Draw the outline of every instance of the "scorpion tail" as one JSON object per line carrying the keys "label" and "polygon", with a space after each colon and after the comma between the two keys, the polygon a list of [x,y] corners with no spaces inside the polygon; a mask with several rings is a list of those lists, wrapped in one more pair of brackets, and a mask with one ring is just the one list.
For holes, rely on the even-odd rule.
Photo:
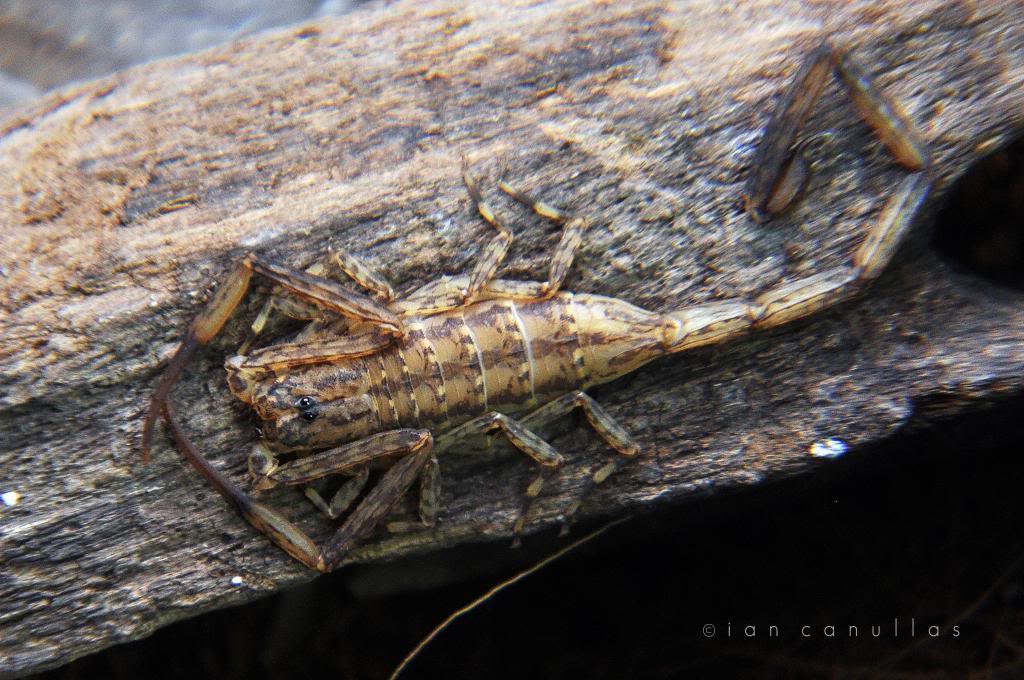
{"label": "scorpion tail", "polygon": [[908,232],[932,184],[927,173],[919,172],[907,176],[883,208],[878,219],[870,228],[864,240],[847,265],[832,268],[772,289],[751,300],[740,299],[702,305],[668,314],[663,317],[665,331],[664,350],[671,353],[727,341],[752,331],[772,328],[806,317],[854,296],[881,275]]}
{"label": "scorpion tail", "polygon": [[664,317],[665,329],[664,347],[667,352],[672,353],[683,351],[706,345],[718,344],[746,334],[753,326],[753,306],[745,301],[727,301],[719,303],[711,303],[669,313]]}

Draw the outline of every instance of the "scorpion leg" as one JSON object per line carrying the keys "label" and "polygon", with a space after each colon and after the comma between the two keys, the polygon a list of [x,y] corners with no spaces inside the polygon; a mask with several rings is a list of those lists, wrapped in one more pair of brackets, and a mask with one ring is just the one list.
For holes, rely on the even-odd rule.
{"label": "scorpion leg", "polygon": [[821,94],[830,71],[834,70],[861,117],[875,132],[883,144],[900,164],[911,170],[920,170],[929,166],[929,154],[923,141],[906,116],[873,82],[859,62],[846,50],[836,48],[825,41],[809,55],[783,97],[767,127],[752,166],[745,197],[746,208],[759,222],[785,210],[801,192],[808,176],[806,162],[799,152],[798,133]]}
{"label": "scorpion leg", "polygon": [[[563,457],[550,445],[515,419],[497,412],[489,412],[470,421],[445,434],[439,442],[439,448],[443,450],[461,439],[500,430],[514,447],[529,456],[545,470],[551,471],[560,467],[564,462]],[[539,494],[547,475],[543,471],[527,488],[527,504]],[[516,536],[520,533],[523,525],[521,512],[514,525]]]}
{"label": "scorpion leg", "polygon": [[[258,335],[263,332],[274,311],[280,312],[292,319],[307,321],[320,321],[323,317],[321,310],[312,305],[293,298],[288,298],[272,293],[269,298],[265,301],[257,315],[250,325],[250,329],[244,342],[237,350],[237,354],[243,355],[248,353],[250,348]],[[313,267],[306,271],[312,273]]]}
{"label": "scorpion leg", "polygon": [[[248,354],[250,348],[258,335],[263,332],[271,316],[275,310],[292,319],[308,321],[321,321],[323,317],[322,310],[310,303],[305,302],[293,296],[289,297],[282,294],[283,291],[275,290],[263,304],[258,313],[250,325],[250,330],[245,340],[236,353],[240,355]],[[316,276],[323,276],[326,272],[326,268],[323,262],[318,262],[305,269],[305,273]]]}
{"label": "scorpion leg", "polygon": [[546,442],[515,419],[499,412],[491,411],[467,422],[443,435],[439,440],[438,448],[444,450],[461,439],[500,430],[514,447],[525,453],[543,467],[558,467],[564,462],[562,456]]}
{"label": "scorpion leg", "polygon": [[352,503],[364,489],[369,478],[369,467],[362,467],[336,491],[329,503],[325,501],[319,492],[311,486],[307,486],[304,490],[304,494],[313,505],[331,520],[335,520],[345,513]]}
{"label": "scorpion leg", "polygon": [[[543,468],[541,473],[528,485],[524,507],[514,524],[514,532],[520,535],[530,505],[539,494],[549,475],[563,464],[563,458],[552,446],[535,434],[534,430],[568,414],[577,408],[582,409],[587,419],[598,434],[607,444],[624,456],[633,456],[639,451],[639,447],[628,434],[597,402],[581,391],[575,391],[546,404],[519,420],[494,412],[486,414],[468,422],[443,436],[439,443],[439,448],[444,449],[461,439],[500,429],[513,446],[531,457]],[[608,463],[593,475],[593,483],[602,483],[615,468],[615,463]]]}
{"label": "scorpion leg", "polygon": [[559,223],[564,224],[562,236],[552,255],[547,280],[542,282],[491,279],[486,286],[480,298],[506,298],[516,300],[537,300],[549,298],[558,292],[571,266],[588,225],[582,217],[570,218],[556,208],[513,187],[506,180],[501,180],[498,187],[518,202],[529,207],[540,216]]}
{"label": "scorpion leg", "polygon": [[465,186],[481,217],[499,232],[485,247],[479,260],[470,275],[469,282],[464,294],[463,305],[472,302],[494,276],[510,247],[513,239],[513,233],[498,218],[490,206],[486,203],[473,178],[468,171],[463,170],[463,179]]}
{"label": "scorpion leg", "polygon": [[390,305],[391,309],[404,316],[416,315],[425,316],[460,308],[477,300],[499,298],[538,300],[553,296],[560,288],[582,241],[588,223],[582,218],[568,218],[555,208],[541,201],[537,201],[518,191],[503,180],[498,185],[516,200],[527,205],[540,215],[565,225],[561,239],[553,254],[547,282],[498,280],[493,277],[507,253],[513,238],[511,230],[498,219],[494,211],[484,199],[471,174],[464,170],[463,181],[480,215],[499,232],[487,245],[472,272],[467,276],[443,277],[425,285]]}
{"label": "scorpion leg", "polygon": [[428,439],[419,451],[414,450],[402,458],[386,471],[377,484],[353,511],[321,552],[322,558],[320,570],[329,571],[339,564],[353,546],[370,533],[404,495],[416,479],[424,474],[424,469],[433,458],[432,439]]}
{"label": "scorpion leg", "polygon": [[420,476],[420,496],[418,509],[420,518],[419,524],[406,521],[389,522],[386,527],[390,533],[403,533],[425,527],[431,527],[435,525],[440,506],[440,469],[436,454],[426,462]]}
{"label": "scorpion leg", "polygon": [[421,522],[424,526],[431,527],[435,524],[440,505],[440,468],[436,456],[432,456],[425,465],[420,480],[420,494],[419,513]]}
{"label": "scorpion leg", "polygon": [[331,251],[329,261],[354,281],[381,300],[388,303],[395,298],[393,286],[381,274],[370,267],[359,258],[343,250]]}
{"label": "scorpion leg", "polygon": [[[587,420],[601,439],[619,454],[627,458],[635,456],[639,451],[639,446],[631,437],[598,402],[582,391],[574,391],[540,407],[521,419],[522,424],[532,429],[539,428],[569,414],[578,407],[582,410]],[[567,527],[589,493],[589,487],[603,483],[619,466],[623,458],[614,456],[604,465],[595,471],[590,478],[588,487],[565,513],[565,522]],[[529,489],[527,504],[515,524],[515,533],[520,534],[529,511],[529,505],[539,493],[542,485],[547,478],[542,475],[535,481],[536,487]]]}
{"label": "scorpion leg", "polygon": [[639,446],[599,403],[582,391],[575,391],[558,398],[536,409],[520,420],[523,425],[531,429],[538,428],[569,414],[576,408],[583,410],[585,417],[597,433],[608,445],[619,453],[627,457],[637,455]]}
{"label": "scorpion leg", "polygon": [[530,207],[539,215],[565,225],[561,239],[553,254],[547,281],[542,283],[528,282],[494,281],[494,275],[507,253],[513,239],[512,232],[499,220],[491,207],[486,202],[469,172],[463,171],[464,183],[480,215],[499,232],[486,247],[482,256],[470,276],[464,303],[471,302],[486,289],[488,293],[505,297],[540,299],[549,297],[558,291],[571,265],[587,226],[583,218],[567,219],[562,212],[546,203],[536,200],[517,190],[502,179],[499,183],[499,187],[517,201]]}
{"label": "scorpion leg", "polygon": [[464,276],[443,276],[414,290],[402,299],[392,303],[389,307],[404,317],[413,316],[427,316],[464,307],[469,277]]}
{"label": "scorpion leg", "polygon": [[[379,300],[385,303],[390,302],[394,297],[393,288],[387,280],[354,255],[339,250],[331,252],[319,261],[305,269],[305,273],[313,276],[334,278],[338,271],[346,275],[375,296]],[[299,339],[314,334],[324,322],[322,312],[316,305],[296,299],[284,297],[279,294],[272,294],[264,304],[251,325],[249,335],[236,353],[245,355],[257,336],[263,331],[273,311],[277,310],[294,319],[322,322],[318,324],[311,324],[299,334]]]}
{"label": "scorpion leg", "polygon": [[569,218],[558,209],[515,188],[503,179],[499,183],[499,188],[515,200],[531,209],[540,216],[564,225],[562,237],[553,254],[547,281],[542,283],[538,297],[549,297],[559,290],[570,267],[586,230],[587,222],[581,217]]}
{"label": "scorpion leg", "polygon": [[[340,474],[353,474],[352,478],[343,484],[328,505],[312,487],[305,488],[305,495],[319,509],[331,519],[335,519],[345,512],[364,487],[368,477],[369,463],[383,459],[417,454],[432,440],[429,430],[398,429],[377,434],[333,449],[287,463],[279,464],[262,443],[256,445],[249,459],[249,467],[255,490],[264,490],[280,485],[295,485],[306,484],[317,479]],[[398,493],[398,497],[403,496],[407,487]]]}

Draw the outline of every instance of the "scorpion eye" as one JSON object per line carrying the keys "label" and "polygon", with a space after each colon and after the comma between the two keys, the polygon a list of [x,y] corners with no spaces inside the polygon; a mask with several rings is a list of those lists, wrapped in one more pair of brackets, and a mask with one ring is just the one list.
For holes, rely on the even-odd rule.
{"label": "scorpion eye", "polygon": [[296,408],[299,409],[299,417],[307,422],[311,422],[315,420],[319,413],[317,401],[313,397],[307,396],[302,396],[296,402]]}

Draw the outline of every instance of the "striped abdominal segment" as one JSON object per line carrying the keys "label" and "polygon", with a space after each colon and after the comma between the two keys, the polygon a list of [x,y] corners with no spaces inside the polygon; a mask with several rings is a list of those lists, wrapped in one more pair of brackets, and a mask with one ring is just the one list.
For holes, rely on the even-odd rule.
{"label": "striped abdominal segment", "polygon": [[[583,309],[570,293],[562,293],[545,300],[528,301],[504,299],[479,302],[462,309],[407,321],[403,339],[367,363],[372,391],[385,427],[428,427],[442,432],[483,414],[494,411],[511,415],[523,412],[593,382],[588,366],[593,331],[580,328],[578,316],[588,321],[604,315]],[[596,356],[597,364],[604,366],[608,359]]]}
{"label": "striped abdominal segment", "polygon": [[[260,415],[267,438],[279,450],[332,445],[380,431],[404,428],[426,428],[440,435],[488,412],[516,416],[581,389],[620,377],[665,352],[666,324],[673,321],[618,300],[592,295],[562,293],[540,300],[491,299],[429,316],[405,318],[403,337],[378,351],[340,361],[305,365],[278,375],[270,370],[250,386],[236,360],[229,361],[230,376]],[[297,404],[304,398],[315,401],[315,410],[304,410]]]}
{"label": "striped abdominal segment", "polygon": [[528,338],[534,405],[545,403],[583,385],[587,376],[576,315],[576,307],[573,294],[563,293],[546,300],[519,305],[518,315],[524,335]]}

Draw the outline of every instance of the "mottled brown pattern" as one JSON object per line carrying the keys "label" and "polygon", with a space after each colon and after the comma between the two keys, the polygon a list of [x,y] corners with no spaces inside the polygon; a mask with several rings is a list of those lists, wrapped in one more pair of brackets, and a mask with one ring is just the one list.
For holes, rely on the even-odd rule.
{"label": "mottled brown pattern", "polygon": [[654,314],[621,300],[588,294],[576,294],[575,307],[587,376],[584,386],[597,385],[614,379],[638,368],[664,353],[665,327],[668,322],[662,315]]}
{"label": "mottled brown pattern", "polygon": [[547,300],[535,302],[525,302],[517,305],[526,330],[529,344],[534,387],[535,403],[541,404],[583,385],[586,381],[585,368],[578,362],[580,345],[576,319],[573,311],[573,295],[562,293]]}
{"label": "mottled brown pattern", "polygon": [[399,427],[417,427],[421,425],[419,414],[419,407],[414,395],[414,388],[410,372],[405,360],[404,354],[397,345],[396,347],[380,354],[385,379],[388,383],[393,400]]}
{"label": "mottled brown pattern", "polygon": [[[515,416],[577,389],[606,382],[627,373],[665,353],[665,326],[672,321],[615,298],[564,292],[545,300],[486,300],[453,311],[405,319],[405,335],[375,354],[337,359],[329,343],[319,364],[298,365],[279,375],[267,368],[277,364],[271,352],[260,351],[262,359],[253,366],[243,357],[229,361],[229,383],[238,395],[251,403],[263,421],[263,430],[273,448],[280,450],[296,449],[304,436],[310,448],[339,445],[374,432],[402,427],[429,427],[439,434],[491,410]],[[315,397],[319,416],[307,422],[296,403],[304,396]],[[350,344],[357,352],[380,339],[353,340]],[[284,350],[287,357],[306,349],[289,344]]]}
{"label": "mottled brown pattern", "polygon": [[422,426],[432,428],[447,427],[449,422],[442,368],[436,349],[427,336],[425,323],[407,323],[406,334],[398,347],[409,370],[413,396],[418,406],[419,421]]}
{"label": "mottled brown pattern", "polygon": [[436,322],[426,324],[426,333],[437,350],[445,385],[448,413],[451,426],[455,426],[485,411],[481,356],[462,311],[441,315]]}
{"label": "mottled brown pattern", "polygon": [[[831,84],[811,120],[815,131],[834,131],[817,160],[812,188],[789,216],[764,227],[736,210],[756,142],[799,61],[825,34],[857,46],[857,54],[933,142],[939,187],[924,210],[930,213],[965,169],[1018,135],[1024,122],[1024,17],[1019,2],[950,2],[946,0],[753,0],[749,2],[615,2],[463,3],[399,0],[306,28],[254,35],[230,46],[153,63],[56,93],[0,122],[0,213],[6,342],[1,351],[3,468],[23,502],[2,512],[2,672],[28,673],[211,608],[251,600],[313,577],[239,520],[184,464],[160,431],[150,466],[139,466],[139,412],[159,371],[214,285],[247,248],[296,266],[334,246],[352,249],[403,288],[466,265],[494,233],[473,217],[457,174],[462,157],[489,180],[503,163],[516,183],[586,217],[593,225],[566,287],[612,295],[662,312],[757,294],[788,278],[844,262],[899,173]],[[900,430],[982,409],[1020,394],[1023,319],[1020,297],[953,268],[929,246],[926,219],[866,296],[798,326],[665,360],[604,391],[610,413],[643,445],[644,453],[584,506],[584,519],[639,510],[793,476],[809,480],[830,463],[806,455],[811,443],[836,436],[858,451]],[[375,538],[352,553],[352,561],[376,562],[508,535],[508,516],[520,506],[522,470],[491,470],[453,455],[444,464],[445,517],[435,530]],[[239,414],[218,370],[232,337],[202,352],[173,392],[179,419],[214,464],[241,484],[253,429]],[[593,468],[580,441],[555,440],[570,463],[541,496],[530,529],[554,523]],[[555,235],[530,216],[516,221],[516,264],[542,276]],[[329,526],[285,493],[276,507],[322,536]],[[153,210],[183,196],[196,200],[174,213]]]}
{"label": "mottled brown pattern", "polygon": [[[380,428],[385,431],[399,427],[400,418],[394,394],[393,383],[388,379],[385,362],[386,353],[380,353],[372,357],[369,357],[366,363],[371,395],[379,416]],[[405,387],[399,383],[396,386],[400,390]],[[395,350],[390,350],[386,354],[393,354]]]}
{"label": "mottled brown pattern", "polygon": [[471,328],[483,361],[483,375],[487,401],[487,409],[502,412],[513,412],[530,403],[532,397],[527,343],[521,332],[511,307],[512,301],[496,300],[479,303],[465,310],[464,315],[466,322]]}
{"label": "mottled brown pattern", "polygon": [[[374,355],[336,359],[328,346],[321,364],[297,366],[280,376],[266,369],[273,359],[250,368],[246,360],[239,368],[229,362],[229,385],[247,376],[236,395],[256,394],[250,400],[262,420],[272,448],[287,450],[305,433],[312,447],[343,444],[360,435],[402,427],[427,427],[439,434],[491,411],[516,416],[575,390],[613,380],[666,353],[666,327],[676,322],[612,297],[562,292],[548,299],[528,300],[490,299],[451,311],[405,319],[405,335]],[[316,397],[321,417],[306,422],[295,403],[305,395]]]}

